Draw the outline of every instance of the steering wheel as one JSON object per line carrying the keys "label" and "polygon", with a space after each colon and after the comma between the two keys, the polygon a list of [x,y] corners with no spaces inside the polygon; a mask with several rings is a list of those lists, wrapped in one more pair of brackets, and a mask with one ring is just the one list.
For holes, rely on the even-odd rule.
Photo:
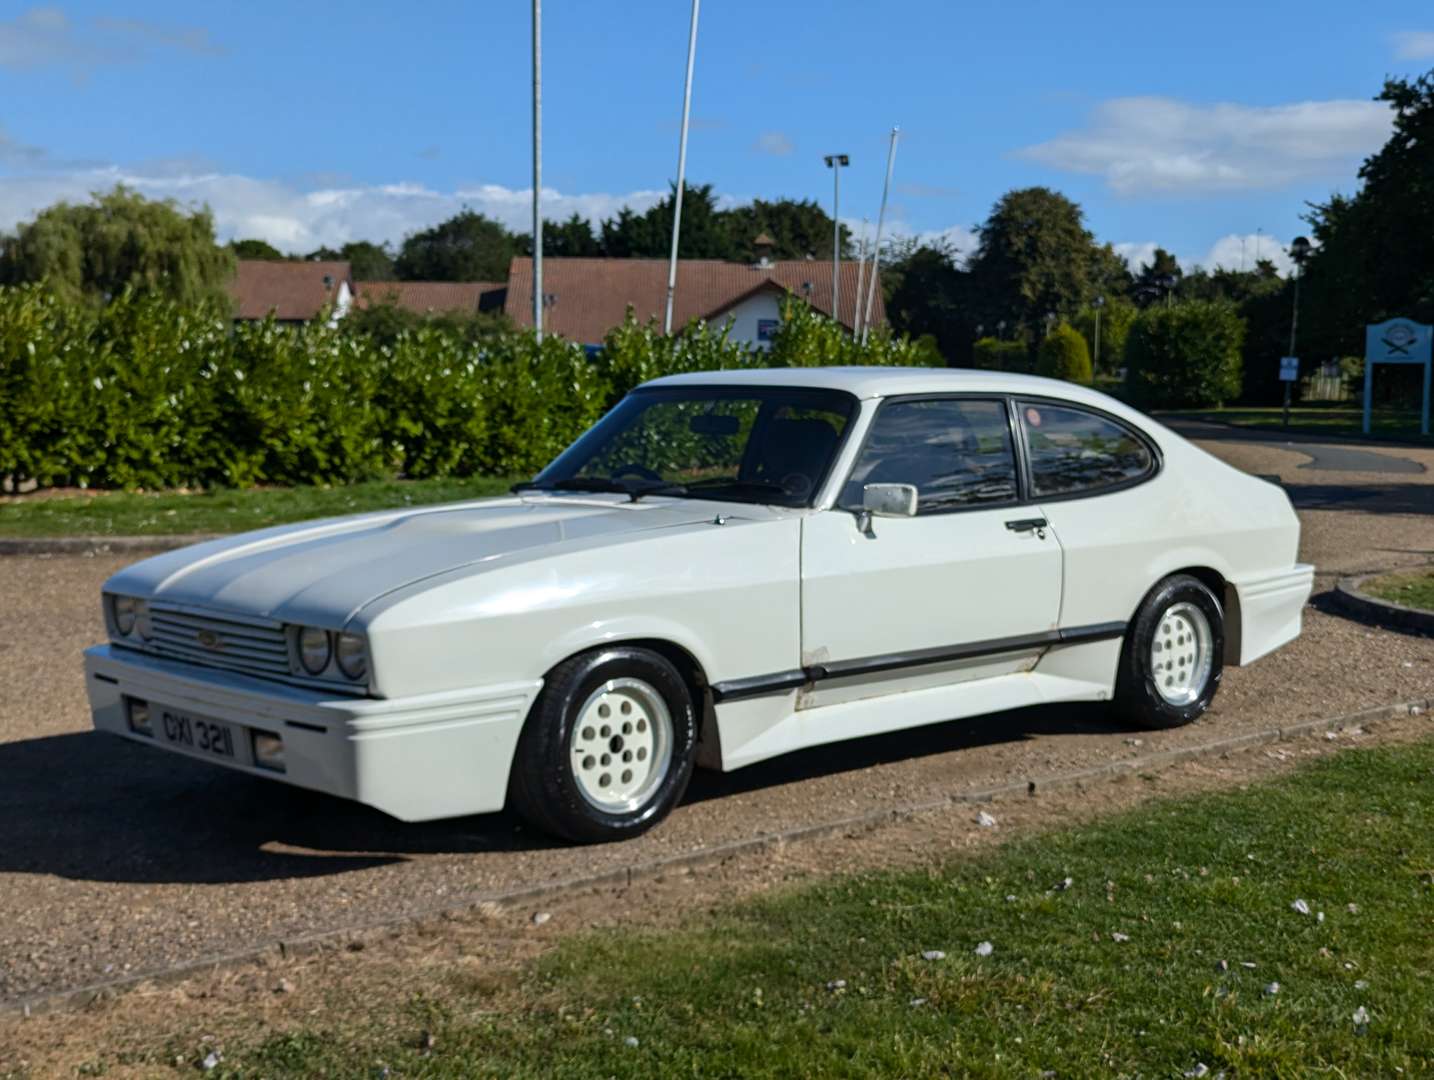
{"label": "steering wheel", "polygon": [[658,473],[651,469],[635,462],[630,462],[614,469],[610,475],[610,479],[617,480],[630,475],[634,475],[654,483],[662,483],[662,477]]}

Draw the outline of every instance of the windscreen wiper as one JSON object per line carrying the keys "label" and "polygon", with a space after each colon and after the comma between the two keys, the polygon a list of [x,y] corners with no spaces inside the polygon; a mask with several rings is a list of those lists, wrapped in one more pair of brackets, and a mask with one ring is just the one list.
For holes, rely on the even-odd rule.
{"label": "windscreen wiper", "polygon": [[648,494],[683,494],[686,490],[686,484],[647,481],[627,482],[612,478],[590,477],[574,477],[566,479],[543,482],[527,481],[513,485],[510,490],[514,493],[531,490],[547,491],[607,492],[624,494],[633,502]]}

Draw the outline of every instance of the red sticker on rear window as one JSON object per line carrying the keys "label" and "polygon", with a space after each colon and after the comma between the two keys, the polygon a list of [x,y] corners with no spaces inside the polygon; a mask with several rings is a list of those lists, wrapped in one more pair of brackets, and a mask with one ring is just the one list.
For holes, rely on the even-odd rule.
{"label": "red sticker on rear window", "polygon": [[1039,410],[1033,407],[1027,407],[1025,414],[1026,422],[1034,427],[1040,426],[1042,419]]}

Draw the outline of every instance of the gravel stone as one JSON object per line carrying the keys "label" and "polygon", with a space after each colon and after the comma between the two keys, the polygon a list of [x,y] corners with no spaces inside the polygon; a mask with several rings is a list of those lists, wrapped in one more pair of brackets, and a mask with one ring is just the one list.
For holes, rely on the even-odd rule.
{"label": "gravel stone", "polygon": [[994,952],[994,945],[989,941],[982,941],[974,949],[975,954],[979,957],[989,957]]}

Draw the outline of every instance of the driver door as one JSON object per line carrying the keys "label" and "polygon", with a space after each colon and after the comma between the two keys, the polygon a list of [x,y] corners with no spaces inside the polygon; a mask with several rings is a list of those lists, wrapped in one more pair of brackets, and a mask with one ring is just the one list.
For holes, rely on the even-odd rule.
{"label": "driver door", "polygon": [[[1007,403],[1002,398],[948,397],[888,400],[882,404],[835,508],[806,518],[802,535],[802,664],[825,669],[826,676],[801,701],[804,708],[1028,670],[1046,646],[1058,622],[1062,580],[1062,551],[1036,506],[1020,505],[1017,463]],[[865,533],[857,523],[864,483],[911,483],[919,493],[915,517],[876,517]]]}

